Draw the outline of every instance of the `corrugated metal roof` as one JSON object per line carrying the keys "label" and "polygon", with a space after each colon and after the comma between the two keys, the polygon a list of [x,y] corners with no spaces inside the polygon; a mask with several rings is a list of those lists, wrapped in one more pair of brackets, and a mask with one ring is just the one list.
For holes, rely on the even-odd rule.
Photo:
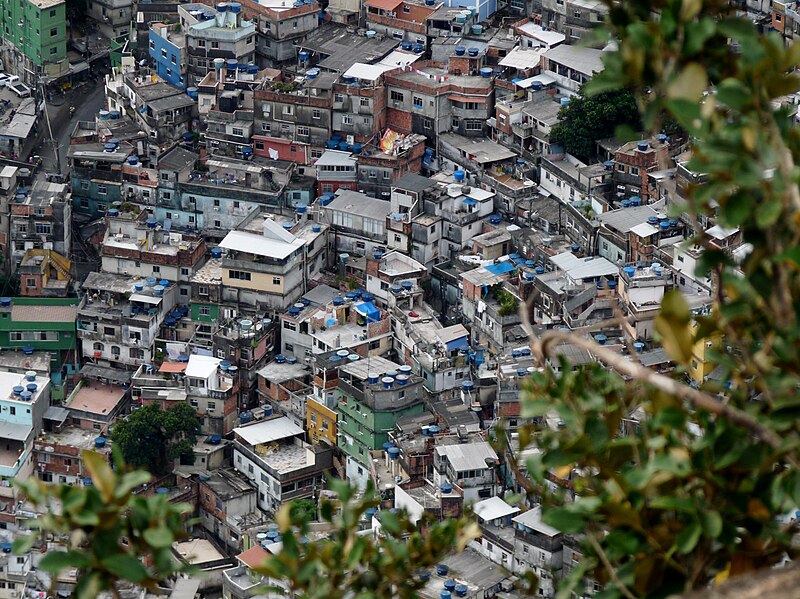
{"label": "corrugated metal roof", "polygon": [[595,257],[582,259],[569,252],[565,252],[550,258],[551,262],[566,273],[568,277],[574,280],[585,279],[589,279],[617,274],[619,273],[619,267],[603,257]]}
{"label": "corrugated metal roof", "polygon": [[551,537],[557,536],[561,534],[559,530],[542,522],[541,517],[541,507],[537,506],[513,518],[512,521],[516,523],[521,524],[527,528],[531,529]]}
{"label": "corrugated metal roof", "polygon": [[221,360],[215,357],[193,354],[189,356],[189,361],[186,367],[185,372],[186,376],[196,378],[207,379],[216,372]]}
{"label": "corrugated metal roof", "polygon": [[516,514],[520,511],[519,508],[511,506],[501,498],[496,496],[480,501],[473,506],[474,513],[482,519],[488,522],[514,514]]}
{"label": "corrugated metal roof", "polygon": [[244,441],[250,445],[259,445],[302,434],[303,430],[295,424],[287,417],[283,417],[275,418],[246,426],[234,428],[233,432]]}
{"label": "corrugated metal roof", "polygon": [[490,458],[497,460],[498,456],[494,450],[488,442],[478,442],[465,444],[436,446],[436,452],[441,456],[446,456],[454,471],[461,472],[472,470],[482,470],[487,468],[486,459]]}
{"label": "corrugated metal roof", "polygon": [[261,235],[240,231],[230,231],[218,246],[226,249],[279,259],[284,259],[289,256],[304,244],[303,240],[296,239],[289,243],[275,239],[271,239]]}
{"label": "corrugated metal roof", "polygon": [[28,425],[17,424],[0,420],[0,438],[26,442],[32,431],[32,427]]}
{"label": "corrugated metal roof", "polygon": [[611,211],[598,215],[597,218],[601,223],[622,233],[627,233],[636,226],[642,223],[646,223],[649,217],[656,216],[660,214],[649,206],[634,206],[632,207],[619,209]]}

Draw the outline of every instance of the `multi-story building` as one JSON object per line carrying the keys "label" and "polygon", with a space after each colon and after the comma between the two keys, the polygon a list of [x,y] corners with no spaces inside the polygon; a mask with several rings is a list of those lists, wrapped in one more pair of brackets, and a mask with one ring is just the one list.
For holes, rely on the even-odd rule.
{"label": "multi-story building", "polygon": [[204,262],[206,251],[205,241],[200,237],[173,229],[170,223],[158,223],[144,211],[131,213],[112,208],[106,217],[107,225],[106,233],[101,249],[102,271],[114,274],[141,277],[154,277],[167,280],[180,286],[178,301],[188,304],[191,278]]}
{"label": "multi-story building", "polygon": [[18,269],[22,284],[20,290],[20,294],[25,297],[65,297],[72,292],[72,262],[54,250],[36,249],[26,250]]}
{"label": "multi-story building", "polygon": [[213,59],[226,59],[228,66],[254,64],[256,27],[255,23],[242,19],[241,4],[235,3],[219,3],[216,12],[205,4],[186,4],[179,7],[180,19],[186,30],[186,43],[188,59],[188,84],[195,85],[205,77],[209,69],[214,67]]}
{"label": "multi-story building", "polygon": [[365,359],[351,360],[339,367],[338,380],[339,398],[337,408],[338,416],[338,446],[346,454],[346,475],[352,483],[363,487],[370,478],[372,459],[371,451],[381,449],[384,443],[389,441],[388,432],[394,428],[398,420],[404,417],[421,414],[424,410],[422,399],[422,378],[411,374],[411,367],[405,367],[381,357],[376,356]]}
{"label": "multi-story building", "polygon": [[294,222],[287,228],[271,219],[262,217],[249,222],[245,230],[230,231],[218,246],[225,250],[221,264],[222,274],[223,300],[256,311],[277,309],[293,304],[305,291],[306,284],[304,255],[306,250],[306,242],[291,232]]}
{"label": "multi-story building", "polygon": [[256,498],[256,487],[240,473],[228,467],[211,469],[209,466],[207,476],[203,474],[198,477],[198,515],[201,526],[231,551],[241,550],[244,541],[242,526],[255,520],[259,521],[263,518],[258,510]]}
{"label": "multi-story building", "polygon": [[296,59],[295,43],[314,31],[319,25],[320,5],[316,2],[303,3],[299,6],[289,5],[283,0],[261,0],[245,6],[257,26],[256,35],[256,54],[259,66],[276,67]]}
{"label": "multi-story building", "polygon": [[131,24],[135,19],[135,3],[131,0],[89,0],[87,3],[87,14],[96,24],[97,28],[102,35],[109,39],[114,39],[129,33]]}
{"label": "multi-story building", "polygon": [[38,87],[40,77],[57,78],[70,74],[70,66],[67,59],[66,4],[64,0],[47,0],[35,2],[31,0],[24,0],[20,2],[10,2],[4,7],[1,21],[4,46],[0,51],[6,71],[17,75],[29,86]]}
{"label": "multi-story building", "polygon": [[[27,250],[52,250],[65,257],[70,255],[72,236],[72,205],[68,185],[59,183],[46,183],[21,200],[14,202],[10,207],[10,236],[12,244],[11,259],[14,266],[19,266]],[[23,286],[27,286],[28,281],[22,281]]]}
{"label": "multi-story building", "polygon": [[384,250],[386,243],[386,221],[390,207],[389,202],[381,201],[353,191],[343,190],[338,192],[333,200],[325,206],[324,217],[335,232],[336,250],[359,255],[371,255],[377,250]]}
{"label": "multi-story building", "polygon": [[197,107],[196,102],[181,90],[157,77],[137,77],[127,76],[124,83],[128,87],[129,107],[128,113],[147,135],[151,146],[148,150],[148,155],[152,156],[165,146],[169,146],[192,128],[192,120],[196,113]]}
{"label": "multi-story building", "polygon": [[75,211],[95,218],[105,213],[112,203],[123,199],[122,192],[122,166],[136,150],[131,144],[123,142],[119,144],[110,143],[108,147],[104,144],[94,143],[70,145],[67,155],[71,169],[72,202]]}
{"label": "multi-story building", "polygon": [[366,14],[366,22],[368,29],[384,34],[388,37],[392,37],[424,47],[427,43],[426,19],[444,5],[441,1],[433,3],[396,0],[367,0],[365,4]]}
{"label": "multi-story building", "polygon": [[255,117],[254,138],[253,136],[255,155],[274,159],[289,160],[302,164],[311,164],[322,155],[331,136],[331,113],[332,101],[331,90],[336,76],[328,73],[321,73],[317,76],[303,78],[302,82],[291,84],[290,90],[269,83],[255,93],[254,109]]}
{"label": "multi-story building", "polygon": [[[80,302],[77,298],[29,298],[0,298],[0,346],[4,349],[21,350],[26,357],[35,352],[47,356],[50,375],[52,382],[51,394],[55,399],[64,400],[64,387],[67,377],[78,374],[80,367],[79,349],[76,338],[76,320]],[[26,358],[26,362],[34,360]]]}
{"label": "multi-story building", "polygon": [[314,496],[316,491],[323,488],[326,472],[332,467],[332,448],[319,445],[310,445],[303,440],[304,431],[287,417],[275,417],[234,428],[233,464],[235,469],[242,473],[255,484],[258,490],[258,505],[262,510],[274,514],[284,502]]}
{"label": "multi-story building", "polygon": [[142,364],[154,360],[153,345],[164,320],[177,303],[178,287],[166,280],[160,281],[152,277],[147,279],[107,273],[91,272],[81,286],[87,298],[78,313],[78,336],[81,341],[81,356],[93,364],[135,370]]}
{"label": "multi-story building", "polygon": [[[482,57],[465,56],[455,57],[465,62],[462,66],[455,60],[451,60],[447,69],[436,63],[417,61],[412,70],[396,70],[385,75],[387,92],[387,126],[400,133],[417,133],[428,137],[431,145],[438,148],[438,139],[441,134],[452,131],[469,137],[483,137],[486,122],[494,110],[494,93],[493,82],[490,77],[478,76],[479,69],[483,67]],[[460,46],[459,52],[467,50]]]}
{"label": "multi-story building", "polygon": [[495,466],[498,461],[498,457],[491,445],[478,435],[466,438],[456,437],[442,437],[435,446],[433,481],[438,487],[445,484],[457,485],[462,490],[465,504],[492,496],[497,491]]}
{"label": "multi-story building", "polygon": [[163,23],[155,22],[150,25],[148,45],[149,56],[155,64],[156,73],[168,83],[182,90],[186,88],[186,66],[187,62],[186,43],[186,34],[178,23]]}
{"label": "multi-story building", "polygon": [[[22,481],[28,478],[34,471],[33,451],[35,438],[40,434],[43,428],[43,419],[50,402],[50,379],[33,372],[22,374],[0,370],[0,428],[2,432],[0,446],[0,475],[6,479]],[[7,498],[14,496],[6,493],[7,487],[0,486],[0,496]]]}
{"label": "multi-story building", "polygon": [[554,78],[560,93],[570,96],[575,95],[583,85],[591,79],[595,73],[601,72],[604,67],[601,59],[603,51],[591,48],[561,44],[548,50],[543,56],[541,69],[542,73]]}
{"label": "multi-story building", "polygon": [[608,12],[608,6],[597,0],[542,0],[542,13],[541,24],[549,29],[563,33],[571,44],[576,42],[586,35],[589,31],[603,22]]}
{"label": "multi-story building", "polygon": [[357,191],[357,167],[358,159],[348,151],[328,149],[314,163],[318,182],[317,187],[319,195],[334,193],[340,190]]}
{"label": "multi-story building", "polygon": [[[91,484],[91,476],[82,459],[82,451],[95,451],[109,458],[111,450],[110,441],[104,434],[69,425],[60,425],[51,420],[52,415],[48,413],[45,417],[46,426],[49,430],[36,440],[34,448],[35,474],[41,481],[78,486]],[[52,413],[58,412],[61,408],[51,409]]]}

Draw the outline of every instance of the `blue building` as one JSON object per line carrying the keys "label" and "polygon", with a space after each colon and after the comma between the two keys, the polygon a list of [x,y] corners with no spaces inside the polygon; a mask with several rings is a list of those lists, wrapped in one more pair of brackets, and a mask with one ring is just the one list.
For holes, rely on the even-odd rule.
{"label": "blue building", "polygon": [[464,21],[458,22],[467,22],[475,16],[474,22],[480,23],[489,19],[497,10],[497,0],[445,0],[445,5],[452,8],[463,8],[473,13],[468,17],[465,16]]}
{"label": "blue building", "polygon": [[186,37],[178,24],[153,23],[150,28],[149,35],[149,54],[155,64],[157,74],[168,83],[182,90],[186,89],[186,63]]}

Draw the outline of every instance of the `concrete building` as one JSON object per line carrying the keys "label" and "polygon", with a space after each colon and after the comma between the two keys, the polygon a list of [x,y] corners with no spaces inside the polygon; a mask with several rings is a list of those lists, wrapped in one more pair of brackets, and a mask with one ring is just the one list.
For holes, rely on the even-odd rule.
{"label": "concrete building", "polygon": [[[12,244],[11,261],[17,268],[20,264],[27,250],[52,250],[63,256],[69,256],[71,251],[72,235],[72,202],[68,184],[47,183],[35,189],[22,200],[14,202],[10,207],[10,236]],[[25,280],[21,283],[26,287],[30,281]]]}
{"label": "concrete building", "polygon": [[66,4],[64,0],[48,0],[36,2],[28,0],[22,2],[10,3],[2,13],[2,38],[5,43],[1,53],[5,71],[17,75],[25,84],[36,87],[39,83],[39,77],[58,78],[70,74],[70,67],[67,57],[67,47]]}
{"label": "concrete building", "polygon": [[215,11],[205,4],[190,4],[179,6],[180,21],[185,23],[188,61],[187,70],[190,85],[195,85],[204,78],[210,68],[214,68],[214,59],[220,59],[246,65],[255,62],[255,48],[256,26],[254,22],[242,19],[241,4],[220,4]]}
{"label": "concrete building", "polygon": [[131,0],[88,0],[87,5],[87,15],[94,21],[99,32],[108,39],[114,39],[129,33],[131,24],[135,19],[135,3]]}
{"label": "concrete building", "polygon": [[393,429],[398,419],[407,416],[419,414],[425,410],[422,401],[422,379],[398,369],[400,365],[380,357],[371,357],[348,362],[339,368],[338,390],[340,394],[337,408],[338,414],[338,446],[346,454],[346,474],[351,483],[364,487],[369,479],[372,457],[370,452],[381,448],[389,440],[387,431]]}
{"label": "concrete building", "polygon": [[186,40],[186,35],[179,24],[155,22],[150,25],[148,51],[150,58],[155,64],[156,73],[168,83],[182,90],[186,88],[187,61]]}
{"label": "concrete building", "polygon": [[474,438],[462,443],[460,439],[451,440],[450,444],[436,445],[434,459],[434,483],[438,486],[448,483],[455,485],[462,489],[465,504],[493,496],[497,489],[495,479],[496,475],[494,469],[498,459],[497,454],[488,442]]}
{"label": "concrete building", "polygon": [[81,356],[95,364],[104,366],[135,370],[142,364],[151,362],[154,357],[153,344],[164,320],[176,304],[178,293],[177,285],[150,285],[146,279],[121,275],[91,272],[82,285],[86,300],[78,312],[78,337],[81,342]]}
{"label": "concrete building", "polygon": [[286,417],[276,417],[234,428],[234,468],[243,474],[255,484],[258,490],[258,508],[274,514],[284,502],[294,499],[313,497],[317,489],[323,488],[325,472],[332,466],[332,450],[318,445],[311,446],[302,440],[303,430]]}
{"label": "concrete building", "polygon": [[604,67],[601,59],[602,51],[596,49],[578,46],[572,46],[563,44],[552,48],[543,55],[542,73],[554,78],[560,93],[569,96],[575,95],[579,91],[580,87],[591,79],[594,74],[602,71]]}
{"label": "concrete building", "polygon": [[337,252],[343,252],[354,255],[373,255],[375,251],[384,249],[386,245],[386,221],[390,208],[389,202],[376,199],[357,192],[346,190],[337,191],[335,198],[324,207],[323,217],[330,225],[334,232],[335,246]]}
{"label": "concrete building", "polygon": [[[50,381],[48,377],[41,376],[32,371],[29,375],[4,371],[0,371],[0,408],[0,427],[2,439],[0,446],[0,476],[12,480],[25,480],[34,473],[35,467],[33,456],[34,441],[43,429],[43,419],[50,402]],[[13,491],[0,485],[0,496],[7,498],[13,497]]]}

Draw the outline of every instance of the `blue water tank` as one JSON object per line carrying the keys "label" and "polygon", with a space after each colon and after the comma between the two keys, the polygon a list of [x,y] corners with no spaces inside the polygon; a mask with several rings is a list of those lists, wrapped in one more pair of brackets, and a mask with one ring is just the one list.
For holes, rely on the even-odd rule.
{"label": "blue water tank", "polygon": [[106,443],[106,438],[101,436],[95,439],[95,446],[97,449],[101,449],[105,447]]}
{"label": "blue water tank", "polygon": [[218,247],[212,248],[210,256],[214,259],[220,259],[222,256],[222,249]]}
{"label": "blue water tank", "polygon": [[454,579],[448,579],[446,580],[445,580],[443,585],[446,590],[451,592],[455,589],[456,585],[456,583]]}
{"label": "blue water tank", "polygon": [[347,141],[343,141],[338,144],[340,150],[343,151],[348,151],[351,149],[350,145]]}
{"label": "blue water tank", "polygon": [[471,57],[477,57],[479,53],[479,49],[474,47],[470,47],[468,51],[468,55]]}
{"label": "blue water tank", "polygon": [[625,266],[623,270],[626,275],[631,278],[634,277],[636,271],[635,267],[631,266]]}
{"label": "blue water tank", "polygon": [[403,41],[401,44],[401,49],[406,51],[410,51],[412,48],[412,43],[408,41]]}
{"label": "blue water tank", "polygon": [[239,419],[241,424],[245,424],[249,423],[252,419],[252,413],[250,412],[243,412],[239,414]]}
{"label": "blue water tank", "polygon": [[127,158],[128,165],[134,166],[138,165],[138,160],[139,162],[138,156],[134,155],[132,155]]}
{"label": "blue water tank", "polygon": [[266,416],[271,416],[273,412],[273,409],[271,405],[267,404],[263,406],[263,414],[266,418]]}
{"label": "blue water tank", "polygon": [[491,77],[493,73],[493,69],[490,67],[484,67],[480,69],[480,73],[481,77],[485,78],[489,78]]}
{"label": "blue water tank", "polygon": [[400,449],[396,447],[392,447],[387,450],[388,455],[390,459],[395,459],[399,458],[400,454]]}
{"label": "blue water tank", "polygon": [[455,54],[458,56],[464,56],[466,52],[466,48],[462,46],[459,46],[455,47]]}
{"label": "blue water tank", "polygon": [[211,435],[209,440],[212,445],[217,445],[221,444],[222,436],[218,434],[214,434],[212,435]]}
{"label": "blue water tank", "polygon": [[457,584],[455,588],[455,592],[457,597],[464,597],[468,594],[468,589],[467,585],[463,584]]}
{"label": "blue water tank", "polygon": [[441,430],[439,426],[435,425],[433,425],[429,427],[429,433],[430,435],[434,435],[439,434]]}
{"label": "blue water tank", "polygon": [[[452,484],[449,482],[444,482],[444,483],[440,485],[440,488],[441,492],[447,494],[452,492],[453,488]],[[439,570],[437,567],[437,572],[441,575],[446,575],[447,573],[447,569],[443,572],[439,572]]]}
{"label": "blue water tank", "polygon": [[453,174],[454,174],[454,178],[455,182],[459,183],[464,181],[466,174],[467,173],[463,170],[455,170]]}
{"label": "blue water tank", "polygon": [[199,96],[199,89],[196,87],[188,87],[186,92],[189,97],[193,100],[197,100]]}
{"label": "blue water tank", "polygon": [[[437,568],[437,573],[439,576],[443,576],[447,575],[449,571],[449,567],[447,565],[443,564],[438,564],[436,570]],[[446,483],[442,486],[443,488],[446,484],[450,487],[448,492],[452,491],[452,486],[450,483]]]}

